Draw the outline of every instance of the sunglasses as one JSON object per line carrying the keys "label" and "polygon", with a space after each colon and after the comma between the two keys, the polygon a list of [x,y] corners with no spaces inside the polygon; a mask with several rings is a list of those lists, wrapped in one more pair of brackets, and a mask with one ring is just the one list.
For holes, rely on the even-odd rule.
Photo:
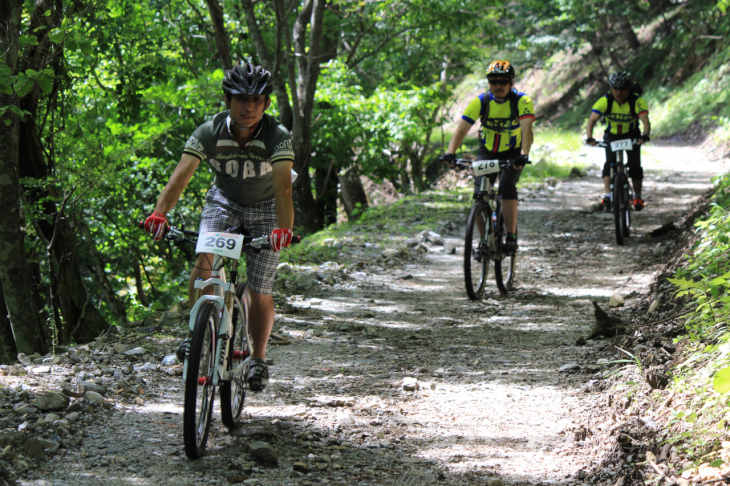
{"label": "sunglasses", "polygon": [[488,81],[490,85],[501,86],[505,86],[510,84],[510,80],[506,79],[496,79],[494,80],[490,80]]}

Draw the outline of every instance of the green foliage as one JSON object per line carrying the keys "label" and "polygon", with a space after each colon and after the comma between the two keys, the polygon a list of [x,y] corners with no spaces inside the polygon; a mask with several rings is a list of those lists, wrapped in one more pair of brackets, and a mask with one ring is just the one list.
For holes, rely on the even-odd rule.
{"label": "green foliage", "polygon": [[708,461],[707,454],[716,448],[719,441],[726,440],[726,430],[730,409],[730,401],[727,394],[730,389],[730,331],[727,324],[730,318],[730,265],[726,257],[730,248],[730,240],[727,236],[730,226],[727,208],[730,204],[730,180],[725,176],[716,179],[717,186],[709,215],[694,224],[699,238],[685,258],[686,262],[669,281],[676,285],[678,297],[690,302],[693,310],[685,323],[687,334],[676,339],[686,344],[686,358],[675,370],[676,377],[673,386],[674,392],[686,394],[687,400],[679,409],[672,411],[672,417],[665,429],[666,440],[676,445],[698,463]]}
{"label": "green foliage", "polygon": [[713,378],[713,387],[715,391],[722,394],[730,392],[730,367],[726,367],[721,369],[717,372]]}
{"label": "green foliage", "polygon": [[341,171],[356,163],[361,172],[376,180],[392,177],[397,173],[398,168],[393,159],[402,153],[407,156],[409,151],[423,151],[423,141],[428,133],[444,121],[433,116],[448,99],[448,93],[435,86],[420,88],[409,86],[402,88],[378,88],[369,96],[365,96],[354,72],[341,63],[332,60],[324,69],[316,96],[318,114],[314,129],[313,146],[317,156],[313,162],[314,167],[326,168],[332,165]]}
{"label": "green foliage", "polygon": [[728,95],[730,88],[730,65],[727,61],[730,51],[730,46],[712,59],[709,65],[686,80],[679,88],[665,88],[657,90],[655,98],[664,99],[657,109],[652,112],[652,123],[655,129],[666,136],[690,130],[702,129],[709,132],[718,127],[722,130],[718,134],[718,142],[730,140],[727,131],[730,106]]}
{"label": "green foliage", "polygon": [[[45,11],[48,24],[30,32],[32,2],[26,2],[19,40],[22,51],[39,46],[44,35],[63,58],[58,66],[43,65],[13,73],[4,58],[0,58],[0,91],[14,101],[0,108],[0,120],[9,125],[8,113],[26,117],[17,100],[28,93],[41,92],[38,125],[49,158],[50,176],[33,184],[53,184],[59,195],[70,195],[64,211],[78,230],[84,276],[94,304],[109,309],[93,269],[96,258],[132,319],[145,315],[134,275],[141,268],[141,284],[155,307],[163,308],[175,302],[183,290],[192,254],[152,240],[135,225],[151,211],[192,130],[223,107],[219,85],[223,75],[205,1],[155,0],[148,2],[94,0],[80,3],[61,0],[64,19],[52,25],[52,10]],[[385,0],[374,2],[329,2],[325,17],[325,56],[330,56],[316,84],[311,168],[338,172],[354,165],[370,179],[396,179],[412,161],[428,159],[433,148],[430,138],[445,121],[439,118],[449,104],[456,103],[452,86],[472,72],[477,79],[493,56],[508,57],[519,66],[556,67],[566,59],[551,53],[584,46],[592,32],[604,32],[605,20],[626,11],[629,18],[646,18],[647,3],[629,4],[611,0],[598,6],[586,0],[531,1],[509,5],[499,0],[440,1],[436,0]],[[663,13],[670,35],[657,34],[641,60],[630,59],[630,67],[643,75],[657,68],[650,95],[652,103],[666,100],[668,107],[657,109],[653,119],[660,133],[686,129],[693,119],[707,128],[717,126],[719,139],[727,139],[730,127],[727,98],[727,52],[708,62],[703,73],[691,78],[696,59],[677,80],[687,80],[682,93],[659,87],[675,77],[687,52],[708,58],[720,44],[699,34],[727,35],[726,0],[700,0]],[[344,232],[377,224],[391,211],[404,211],[416,229],[430,227],[449,211],[462,210],[467,205],[452,194],[404,200],[391,206],[365,210],[358,225],[330,229],[301,247],[314,260],[334,258],[339,250],[314,241]],[[522,183],[567,176],[581,163],[566,158],[563,151],[575,147],[580,137],[564,133],[545,140],[541,132],[534,148],[534,164],[525,170]],[[205,167],[201,166],[169,219],[195,228],[211,179]],[[257,59],[239,2],[222,2],[233,58]],[[687,294],[705,300],[703,310],[717,317],[724,309],[725,283],[708,281],[701,288],[687,287]],[[265,43],[272,51],[281,45],[271,2],[255,2]],[[573,82],[586,84],[586,78],[556,69],[566,77],[551,76],[549,89],[570,90]],[[27,248],[45,270],[41,247],[32,229],[28,231]],[[706,266],[679,279],[699,283],[699,276],[722,277],[726,274]],[[585,122],[586,106],[574,102],[577,114],[565,124]],[[27,218],[42,217],[36,207],[26,207]],[[598,71],[596,65],[580,65],[580,72]],[[713,258],[717,259],[725,247],[716,249]]]}

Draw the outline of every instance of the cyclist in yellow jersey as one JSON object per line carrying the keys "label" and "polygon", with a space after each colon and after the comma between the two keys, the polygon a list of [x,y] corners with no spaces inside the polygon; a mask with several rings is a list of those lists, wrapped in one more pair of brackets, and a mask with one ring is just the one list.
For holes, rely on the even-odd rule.
{"label": "cyclist in yellow jersey", "polygon": [[[499,193],[503,201],[503,209],[507,233],[505,251],[513,253],[517,250],[517,211],[518,201],[516,185],[519,180],[523,167],[527,162],[533,139],[532,125],[535,118],[533,103],[530,97],[514,88],[515,69],[508,61],[500,60],[491,63],[487,70],[488,90],[477,97],[466,108],[449,143],[448,152],[442,157],[453,169],[456,158],[455,153],[476,121],[480,120],[479,138],[480,146],[477,155],[478,160],[499,160],[518,159],[513,168],[500,171]],[[475,180],[475,192],[479,189],[482,178],[478,176]],[[490,175],[493,184],[496,179],[497,174]]]}
{"label": "cyclist in yellow jersey", "polygon": [[[650,126],[648,105],[642,97],[632,91],[634,84],[630,74],[625,71],[620,71],[610,74],[609,79],[610,93],[601,97],[593,106],[586,128],[586,142],[590,145],[596,145],[596,141],[593,137],[593,129],[600,117],[605,116],[607,124],[604,134],[604,140],[607,144],[615,140],[630,138],[635,139],[639,145],[650,140]],[[645,205],[641,196],[642,190],[643,170],[641,166],[640,147],[638,146],[627,152],[628,174],[632,181],[635,198],[633,202],[635,210],[639,211],[643,209]],[[606,147],[606,162],[602,171],[605,193],[603,200],[604,210],[610,211],[610,166],[616,161],[616,154]],[[639,129],[639,119],[643,126],[643,134]]]}

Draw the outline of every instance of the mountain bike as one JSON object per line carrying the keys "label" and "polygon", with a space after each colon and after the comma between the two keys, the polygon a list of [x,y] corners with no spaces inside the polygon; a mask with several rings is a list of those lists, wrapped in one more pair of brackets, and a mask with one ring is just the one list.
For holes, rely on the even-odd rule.
{"label": "mountain bike", "polygon": [[502,200],[489,178],[490,174],[498,173],[502,170],[508,170],[514,166],[515,160],[484,160],[472,161],[458,158],[455,163],[457,167],[470,169],[475,177],[482,176],[480,188],[473,196],[474,201],[467,219],[464,250],[464,275],[467,295],[473,300],[480,300],[484,294],[490,259],[494,265],[495,280],[500,293],[507,293],[513,286],[516,268],[516,252],[505,252],[504,247],[507,234],[502,209]]}
{"label": "mountain bike", "polygon": [[[190,342],[183,370],[183,380],[185,384],[183,422],[183,436],[186,455],[193,460],[204,456],[211,421],[216,387],[219,389],[221,418],[224,425],[230,429],[238,427],[245,399],[248,369],[253,350],[248,321],[250,300],[248,288],[244,282],[238,282],[238,262],[244,249],[262,250],[270,248],[269,237],[265,235],[256,238],[241,234],[235,228],[228,232],[199,233],[169,226],[164,237],[178,245],[187,243],[196,245],[196,253],[208,253],[214,256],[211,277],[205,280],[199,279],[194,284],[194,305],[190,312],[189,324]],[[213,294],[202,294],[205,287],[213,287]],[[293,237],[292,242],[298,242],[301,237]],[[230,279],[226,278],[226,265]]]}
{"label": "mountain bike", "polygon": [[611,151],[616,153],[616,162],[610,166],[610,185],[612,210],[614,217],[616,241],[618,245],[623,245],[626,240],[630,235],[631,215],[631,210],[633,199],[632,187],[626,171],[626,163],[628,156],[624,157],[625,152],[633,149],[634,145],[638,145],[636,140],[630,139],[621,139],[608,143],[601,141],[597,141],[596,146],[601,147],[610,147]]}

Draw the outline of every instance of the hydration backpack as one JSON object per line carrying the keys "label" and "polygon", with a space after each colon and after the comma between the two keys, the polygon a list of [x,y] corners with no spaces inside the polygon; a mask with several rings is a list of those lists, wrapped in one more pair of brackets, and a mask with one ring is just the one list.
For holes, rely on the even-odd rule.
{"label": "hydration backpack", "polygon": [[[639,97],[643,94],[643,89],[640,84],[634,81],[629,94],[628,100],[630,108],[630,112],[633,118],[637,118],[636,107],[636,102]],[[615,99],[611,91],[606,94],[607,102],[607,107],[606,111],[603,115],[604,119],[604,122],[606,122],[606,117],[610,114],[612,109],[613,103]]]}
{"label": "hydration backpack", "polygon": [[[511,111],[510,120],[519,120],[518,111],[518,103],[521,97],[522,97],[522,93],[519,93],[513,88],[508,95],[508,100],[510,104]],[[487,103],[482,103],[482,107],[480,117],[481,123],[484,127],[489,117],[489,107],[491,103],[491,99],[486,102]]]}

